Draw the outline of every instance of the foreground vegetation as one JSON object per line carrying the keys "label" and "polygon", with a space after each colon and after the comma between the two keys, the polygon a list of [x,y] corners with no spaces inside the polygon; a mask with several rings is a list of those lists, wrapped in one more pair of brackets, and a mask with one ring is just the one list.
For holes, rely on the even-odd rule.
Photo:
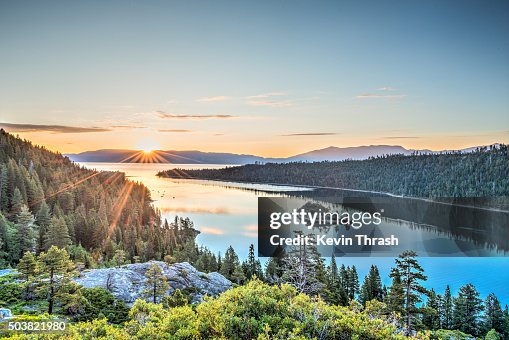
{"label": "foreground vegetation", "polygon": [[[153,338],[202,339],[218,338],[231,339],[310,339],[404,339],[404,335],[397,335],[396,316],[390,315],[386,316],[378,312],[384,308],[382,303],[370,303],[364,308],[354,303],[348,307],[329,305],[319,298],[313,298],[304,294],[299,294],[292,285],[270,286],[255,279],[243,286],[235,288],[214,299],[208,299],[197,305],[186,305],[166,308],[161,304],[155,304],[137,300],[129,312],[127,321],[120,326],[109,324],[105,318],[71,325],[64,337],[70,339],[144,339]],[[12,335],[12,339],[26,339],[29,335]],[[428,339],[428,335],[416,333],[415,338]],[[41,335],[41,338],[51,338],[65,335]]]}
{"label": "foreground vegetation", "polygon": [[[233,247],[229,247],[224,254],[213,254],[210,250],[195,244],[196,231],[190,219],[176,218],[173,222],[161,221],[159,212],[153,208],[148,190],[141,184],[127,180],[122,173],[101,173],[81,168],[62,156],[14,137],[0,130],[0,268],[17,267],[17,273],[0,277],[0,307],[9,308],[23,319],[34,320],[58,317],[70,322],[65,338],[152,338],[163,337],[186,338],[258,338],[379,339],[412,337],[423,338],[466,339],[470,336],[509,339],[509,312],[492,293],[482,302],[475,286],[466,283],[454,297],[447,286],[442,294],[425,288],[426,275],[412,252],[405,252],[398,258],[390,275],[392,284],[384,287],[378,269],[375,265],[364,279],[359,278],[355,267],[338,266],[334,257],[327,264],[313,246],[282,250],[263,267],[250,246],[248,258],[241,263]],[[296,170],[295,182],[324,175],[324,182],[311,184],[339,186],[346,177],[355,183],[354,177],[341,175],[350,172],[326,173],[326,168],[339,169],[366,165],[366,171],[386,171],[374,177],[371,189],[380,190],[377,186],[400,165],[416,170],[415,157],[427,157],[429,169],[420,175],[414,173],[403,182],[404,192],[432,196],[441,192],[420,186],[422,176],[449,168],[456,160],[459,168],[443,173],[458,177],[462,184],[444,188],[454,195],[472,194],[468,188],[478,188],[487,195],[504,193],[507,188],[502,155],[508,149],[503,146],[496,149],[479,150],[471,155],[393,156],[359,162],[324,163],[311,166],[301,163],[263,166],[255,165],[222,170],[213,173],[236,181],[247,173],[263,177],[268,168],[281,181]],[[84,268],[111,267],[154,259],[171,263],[187,261],[203,272],[218,271],[238,286],[216,298],[192,306],[186,292],[177,291],[167,296],[168,284],[156,265],[147,272],[146,300],[138,300],[131,309],[104,288],[81,288],[72,280]],[[474,169],[485,169],[487,173],[481,175]]]}

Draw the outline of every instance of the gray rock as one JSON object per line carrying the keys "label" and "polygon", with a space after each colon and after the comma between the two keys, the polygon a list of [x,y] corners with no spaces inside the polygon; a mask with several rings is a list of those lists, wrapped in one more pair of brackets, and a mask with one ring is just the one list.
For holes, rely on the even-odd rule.
{"label": "gray rock", "polygon": [[217,272],[207,274],[196,270],[192,265],[186,262],[169,265],[163,262],[156,261],[126,265],[119,268],[93,269],[83,271],[80,276],[74,280],[85,288],[101,287],[110,291],[114,296],[130,305],[138,298],[143,298],[142,292],[145,288],[145,273],[153,263],[161,267],[163,275],[167,278],[170,288],[167,294],[172,294],[176,289],[185,290],[190,293],[193,302],[200,302],[205,295],[211,296],[215,296],[231,288],[233,283]]}

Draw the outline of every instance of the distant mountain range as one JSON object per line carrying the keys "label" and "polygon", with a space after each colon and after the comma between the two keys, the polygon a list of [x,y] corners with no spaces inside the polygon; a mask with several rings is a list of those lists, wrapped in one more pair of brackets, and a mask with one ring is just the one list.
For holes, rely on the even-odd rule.
{"label": "distant mountain range", "polygon": [[[300,154],[286,158],[266,158],[254,155],[192,151],[175,151],[171,150],[167,151],[158,150],[147,153],[137,150],[107,149],[64,155],[76,162],[147,163],[197,164],[248,164],[258,162],[264,163],[271,162],[282,162],[305,161],[309,162],[322,161],[339,161],[349,159],[360,160],[383,155],[398,154],[409,155],[415,152],[424,153],[439,153],[445,151],[417,150],[407,149],[401,146],[379,145],[372,145],[368,146],[346,147],[342,148],[333,146]],[[465,149],[457,150],[463,152],[469,152],[473,151],[478,147],[474,147]]]}

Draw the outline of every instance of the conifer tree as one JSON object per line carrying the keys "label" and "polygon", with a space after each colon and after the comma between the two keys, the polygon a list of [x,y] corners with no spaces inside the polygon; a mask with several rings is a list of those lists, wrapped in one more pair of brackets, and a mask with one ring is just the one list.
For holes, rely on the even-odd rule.
{"label": "conifer tree", "polygon": [[20,190],[18,187],[16,187],[13,194],[11,204],[11,213],[13,216],[17,216],[21,211],[23,206],[24,206],[24,200]]}
{"label": "conifer tree", "polygon": [[492,329],[501,334],[504,334],[506,324],[505,323],[504,313],[501,307],[500,303],[498,299],[494,293],[490,293],[487,297],[485,301],[484,319],[483,321],[484,331],[486,332]]}
{"label": "conifer tree", "polygon": [[46,235],[45,244],[45,248],[48,249],[52,246],[55,246],[59,248],[64,248],[71,244],[71,240],[68,229],[67,225],[63,217],[58,217],[54,216],[51,220],[51,222],[48,228]]}
{"label": "conifer tree", "polygon": [[453,300],[450,289],[449,285],[447,285],[443,296],[443,300],[441,312],[441,320],[442,328],[445,329],[452,329],[453,325]]}
{"label": "conifer tree", "polygon": [[113,261],[116,267],[119,268],[126,262],[126,253],[125,251],[121,249],[117,249],[113,257]]}
{"label": "conifer tree", "polygon": [[403,315],[405,311],[404,307],[405,301],[405,294],[401,280],[401,277],[399,272],[393,268],[390,275],[392,279],[392,283],[388,293],[385,300],[386,305],[389,312],[394,312]]}
{"label": "conifer tree", "polygon": [[441,317],[440,319],[442,304],[442,297],[434,291],[434,289],[429,290],[428,298],[424,312],[423,319],[423,323],[426,327],[428,329],[432,330],[436,330],[441,328]]}
{"label": "conifer tree", "polygon": [[243,262],[242,267],[247,279],[251,279],[255,274],[257,278],[262,279],[263,277],[263,272],[261,268],[261,264],[259,260],[256,258],[253,244],[252,243],[249,247],[248,255],[247,259]]}
{"label": "conifer tree", "polygon": [[169,289],[169,285],[166,278],[163,274],[161,267],[157,264],[153,263],[149,268],[145,274],[146,279],[145,286],[144,294],[147,298],[151,299],[153,303],[157,303],[159,299],[163,297]]}
{"label": "conifer tree", "polygon": [[238,256],[232,246],[229,246],[226,251],[224,257],[222,261],[220,272],[222,275],[231,280],[233,280],[233,274],[237,266],[241,265],[240,264],[238,257]]}
{"label": "conifer tree", "polygon": [[24,297],[27,300],[32,298],[33,286],[34,280],[36,276],[38,268],[37,260],[33,253],[28,250],[20,260],[17,266],[17,269],[21,276],[25,286]]}
{"label": "conifer tree", "polygon": [[383,289],[379,272],[378,268],[376,266],[372,265],[368,274],[365,278],[362,285],[360,289],[359,297],[359,301],[365,306],[366,302],[375,299],[382,302],[383,298]]}
{"label": "conifer tree", "polygon": [[419,321],[416,316],[420,311],[416,304],[422,302],[421,297],[422,294],[426,294],[429,292],[421,285],[420,281],[424,281],[428,278],[424,275],[424,271],[415,258],[418,255],[412,251],[404,251],[396,260],[396,266],[390,276],[392,277],[396,276],[400,277],[404,295],[404,301],[405,331],[406,335],[410,335],[415,328],[415,324]]}
{"label": "conifer tree", "polygon": [[458,295],[454,300],[454,313],[453,317],[454,327],[465,333],[475,336],[480,335],[481,328],[480,321],[480,314],[483,309],[483,305],[482,301],[479,297],[479,293],[476,289],[473,284],[469,283],[460,288]]}
{"label": "conifer tree", "polygon": [[16,248],[15,246],[16,258],[18,259],[27,251],[35,251],[35,242],[36,234],[35,230],[36,226],[34,223],[34,218],[31,213],[28,209],[26,205],[23,205],[17,217],[16,230]]}
{"label": "conifer tree", "polygon": [[51,246],[47,252],[43,252],[39,255],[38,259],[40,266],[41,275],[39,279],[39,283],[47,294],[48,308],[48,314],[52,314],[54,311],[55,300],[57,300],[61,291],[66,291],[68,285],[72,284],[68,278],[74,274],[74,265],[70,259],[66,249],[60,249],[55,246]]}
{"label": "conifer tree", "polygon": [[39,227],[38,244],[38,252],[45,250],[44,244],[48,228],[51,222],[51,214],[48,206],[45,200],[40,203],[38,211],[36,215],[36,223]]}

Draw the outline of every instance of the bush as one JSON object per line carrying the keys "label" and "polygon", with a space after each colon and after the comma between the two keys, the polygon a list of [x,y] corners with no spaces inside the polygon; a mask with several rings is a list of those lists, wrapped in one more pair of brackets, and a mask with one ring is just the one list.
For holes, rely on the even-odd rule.
{"label": "bush", "polygon": [[117,299],[109,292],[103,288],[98,287],[96,288],[82,288],[81,292],[83,296],[87,301],[84,308],[84,313],[80,314],[75,317],[75,321],[87,321],[100,318],[101,314],[111,323],[119,324],[128,320],[129,309],[123,301]]}

